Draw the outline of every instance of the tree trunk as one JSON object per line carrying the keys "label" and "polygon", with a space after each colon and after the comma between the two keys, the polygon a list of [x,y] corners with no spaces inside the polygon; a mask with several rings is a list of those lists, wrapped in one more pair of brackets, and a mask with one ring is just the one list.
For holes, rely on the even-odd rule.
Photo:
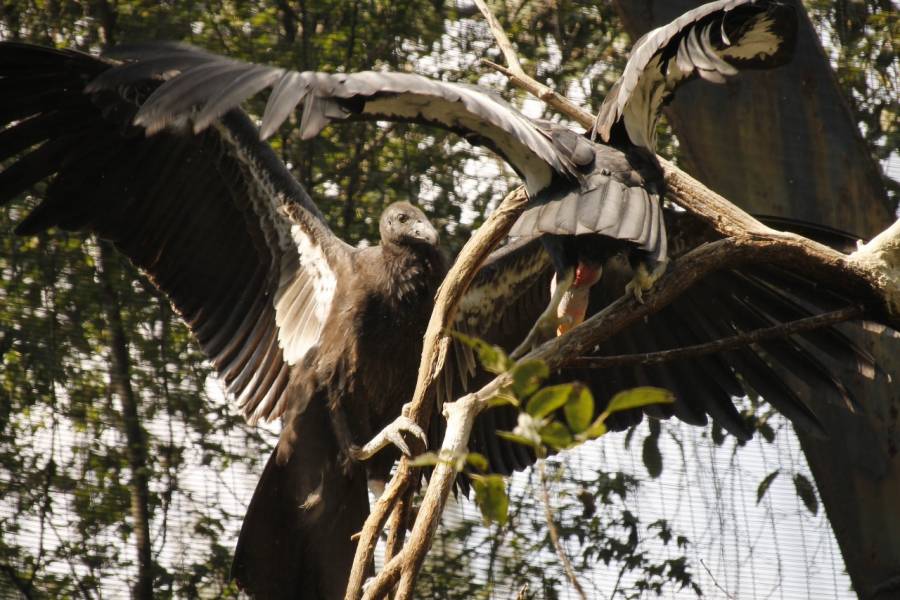
{"label": "tree trunk", "polygon": [[[788,216],[825,224],[866,236],[880,231],[894,220],[877,166],[864,143],[808,17],[801,8],[799,39],[792,64],[774,71],[743,73],[723,87],[697,82],[682,88],[666,113],[681,143],[681,167],[732,201],[753,212]],[[900,389],[883,379],[876,384],[855,375],[848,365],[848,372],[841,374],[867,413],[852,415],[845,408],[817,403],[815,409],[832,438],[820,441],[797,431],[839,544],[854,588],[861,599],[886,599],[900,596],[900,407]],[[696,0],[616,0],[616,6],[633,38],[702,3]],[[900,374],[900,345],[893,331],[863,339],[886,373]]]}
{"label": "tree trunk", "polygon": [[149,530],[149,497],[147,463],[147,446],[146,435],[140,423],[136,397],[130,383],[130,361],[125,333],[121,317],[119,297],[114,286],[115,262],[114,249],[106,242],[100,242],[100,267],[98,271],[103,292],[103,299],[110,335],[110,355],[109,370],[111,391],[120,399],[122,410],[122,426],[127,440],[127,456],[131,475],[130,488],[131,506],[138,566],[137,580],[132,591],[133,597],[139,600],[151,600],[153,596],[153,564],[151,542]]}

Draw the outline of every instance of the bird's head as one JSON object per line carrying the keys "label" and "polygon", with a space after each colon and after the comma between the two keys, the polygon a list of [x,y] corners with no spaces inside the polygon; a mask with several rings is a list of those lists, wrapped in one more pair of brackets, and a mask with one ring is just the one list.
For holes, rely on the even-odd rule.
{"label": "bird's head", "polygon": [[414,246],[419,245],[436,246],[438,242],[438,233],[421,210],[406,202],[396,202],[387,207],[381,216],[380,225],[380,232],[382,244],[387,245],[401,245]]}

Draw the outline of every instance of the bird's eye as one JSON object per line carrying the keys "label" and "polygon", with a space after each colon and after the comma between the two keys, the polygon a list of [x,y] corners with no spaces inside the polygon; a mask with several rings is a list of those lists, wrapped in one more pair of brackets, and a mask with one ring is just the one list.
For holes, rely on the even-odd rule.
{"label": "bird's eye", "polygon": [[401,224],[407,222],[409,218],[408,215],[404,214],[400,214],[398,218],[398,220]]}

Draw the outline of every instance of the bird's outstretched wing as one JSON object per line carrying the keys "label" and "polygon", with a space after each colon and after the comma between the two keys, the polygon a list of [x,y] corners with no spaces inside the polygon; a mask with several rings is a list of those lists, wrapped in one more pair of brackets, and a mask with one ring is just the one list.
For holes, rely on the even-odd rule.
{"label": "bird's outstretched wing", "polygon": [[197,132],[204,130],[218,118],[261,90],[272,87],[262,121],[260,135],[264,139],[273,134],[298,106],[302,106],[299,128],[301,139],[313,138],[330,122],[349,119],[388,120],[433,124],[457,133],[474,144],[485,144],[500,154],[524,177],[530,189],[536,190],[544,186],[557,174],[565,176],[572,174],[579,159],[594,160],[576,147],[567,147],[496,95],[472,86],[443,82],[408,73],[366,72],[347,74],[301,72],[232,60],[180,43],[152,43],[115,48],[109,55],[127,62],[122,67],[107,72],[91,84],[91,90],[110,89],[150,77],[164,77],[168,79],[148,98],[134,120],[152,132],[179,123],[189,124]]}
{"label": "bird's outstretched wing", "polygon": [[625,129],[618,134],[624,134],[632,144],[655,153],[655,129],[662,108],[679,85],[697,76],[718,84],[743,69],[776,67],[789,61],[796,39],[797,17],[795,8],[789,4],[775,0],[720,0],[705,4],[685,13],[671,22],[647,33],[635,43],[624,72],[605,98],[598,115],[598,130],[605,142],[615,141],[617,125]]}
{"label": "bird's outstretched wing", "polygon": [[170,298],[250,420],[272,419],[284,412],[290,368],[314,346],[327,318],[337,278],[353,250],[332,234],[315,205],[265,143],[260,143],[256,130],[242,112],[230,111],[218,124],[199,133],[166,131],[150,136],[131,122],[143,102],[161,83],[141,76],[111,88],[90,88],[90,82],[110,71],[110,63],[79,52],[0,42],[0,86],[16,93],[4,95],[0,116],[0,160],[5,161],[0,177],[0,203],[7,203],[39,182],[40,204],[19,224],[18,233],[31,234],[52,227],[91,232],[111,241]]}
{"label": "bird's outstretched wing", "polygon": [[[815,330],[730,351],[664,363],[588,369],[564,368],[553,381],[583,381],[593,389],[598,413],[615,393],[640,385],[655,385],[675,392],[675,404],[616,414],[607,424],[615,430],[637,424],[645,413],[658,418],[676,417],[690,424],[705,425],[709,418],[740,439],[748,439],[753,430],[734,406],[734,398],[757,394],[807,432],[826,435],[816,416],[816,406],[822,402],[838,403],[854,408],[859,404],[841,380],[836,367],[851,365],[868,379],[879,375],[872,355],[836,327]],[[654,315],[614,336],[596,348],[596,355],[620,355],[660,351],[708,342],[850,305],[852,301],[800,275],[769,265],[756,265],[714,273]],[[459,308],[457,327],[507,348],[515,346],[547,302],[547,282],[552,271],[548,257],[540,245],[533,242],[507,247],[492,257]],[[496,407],[480,415],[473,430],[471,449],[486,454],[495,470],[505,473],[528,466],[534,460],[530,450],[497,437],[495,429],[511,430],[516,424],[516,411],[510,407]],[[608,262],[600,283],[592,289],[590,312],[595,312],[620,297],[632,275],[626,260]],[[669,228],[678,234],[673,238],[674,258],[714,235],[685,213],[665,211]],[[793,230],[843,250],[851,248],[856,239],[838,231],[782,219],[765,221],[780,229]],[[460,348],[449,355],[449,369],[461,373],[468,359]],[[476,368],[469,370],[469,390],[488,381],[491,376]],[[442,400],[457,393],[455,380],[445,373]]]}

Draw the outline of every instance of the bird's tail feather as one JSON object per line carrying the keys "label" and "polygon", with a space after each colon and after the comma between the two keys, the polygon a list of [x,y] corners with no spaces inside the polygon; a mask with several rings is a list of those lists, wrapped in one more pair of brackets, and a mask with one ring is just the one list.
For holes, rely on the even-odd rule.
{"label": "bird's tail feather", "polygon": [[277,450],[272,454],[258,483],[244,520],[237,545],[231,574],[240,588],[255,598],[327,600],[343,598],[356,547],[351,536],[360,530],[368,513],[365,470],[358,465],[343,466],[335,439],[327,419],[327,407],[310,405],[301,415],[289,416]]}

